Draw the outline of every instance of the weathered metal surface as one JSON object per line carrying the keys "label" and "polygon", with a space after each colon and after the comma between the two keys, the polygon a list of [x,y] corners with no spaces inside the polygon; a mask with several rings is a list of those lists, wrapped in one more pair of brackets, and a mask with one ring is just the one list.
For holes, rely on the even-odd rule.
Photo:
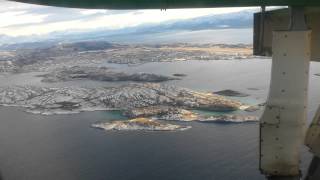
{"label": "weathered metal surface", "polygon": [[[290,17],[288,8],[285,9],[282,9],[270,11],[265,12],[264,23],[263,27],[261,24],[261,13],[255,13],[254,16],[254,55],[267,56],[272,56],[272,31],[287,30],[289,26]],[[305,9],[306,21],[308,28],[312,30],[311,49],[311,61],[320,61],[320,20],[319,22],[320,16],[320,8],[309,7]],[[261,31],[261,27],[265,28]]]}
{"label": "weathered metal surface", "polygon": [[299,148],[303,143],[305,128],[306,117],[307,95],[309,68],[311,31],[275,31],[273,34],[273,50],[272,71],[269,95],[265,109],[260,121],[260,168],[261,172],[268,175],[285,176],[295,176],[299,175]]}
{"label": "weathered metal surface", "polygon": [[298,176],[285,176],[287,177],[281,176],[267,176],[267,180],[301,180],[300,175]]}
{"label": "weathered metal surface", "polygon": [[314,156],[311,162],[306,176],[304,180],[319,180],[320,178],[320,158],[316,156]]}
{"label": "weathered metal surface", "polygon": [[64,7],[81,8],[106,9],[159,9],[182,8],[199,8],[222,7],[229,7],[252,6],[300,6],[320,6],[320,1],[316,0],[13,0],[15,1],[29,3],[44,5]]}
{"label": "weathered metal surface", "polygon": [[305,143],[310,149],[310,151],[315,155],[319,157],[320,157],[320,106],[319,106],[317,111],[309,128],[307,132]]}

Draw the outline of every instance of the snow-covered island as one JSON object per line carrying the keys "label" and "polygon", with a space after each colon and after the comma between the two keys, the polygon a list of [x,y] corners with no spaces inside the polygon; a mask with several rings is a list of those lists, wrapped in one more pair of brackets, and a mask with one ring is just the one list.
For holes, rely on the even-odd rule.
{"label": "snow-covered island", "polygon": [[125,72],[117,71],[112,70],[106,67],[101,67],[79,66],[74,66],[72,67],[66,67],[58,68],[47,74],[40,75],[38,76],[43,77],[42,82],[58,82],[62,81],[83,80],[108,81],[114,81],[112,82],[122,81],[145,82],[162,82],[172,80],[179,80],[179,78],[172,77],[161,75],[149,73],[136,73],[130,74]]}
{"label": "snow-covered island", "polygon": [[255,122],[259,121],[259,117],[250,115],[235,115],[232,114],[228,115],[221,115],[209,116],[205,118],[201,119],[198,120],[201,122],[207,122],[224,123],[240,123],[251,122]]}
{"label": "snow-covered island", "polygon": [[[44,115],[79,113],[83,111],[110,110],[119,110],[130,120],[124,121],[113,121],[109,123],[92,125],[96,127],[105,129],[130,130],[182,130],[190,128],[166,123],[169,121],[225,122],[237,123],[242,122],[250,122],[259,120],[256,116],[226,114],[206,116],[195,112],[194,110],[222,112],[232,112],[238,110],[244,110],[248,113],[259,110],[261,106],[249,106],[224,96],[233,96],[244,97],[248,95],[230,90],[214,93],[197,91],[166,84],[167,81],[184,79],[187,74],[177,73],[170,75],[136,72],[127,72],[111,63],[133,65],[156,62],[168,62],[194,60],[228,60],[253,58],[251,51],[251,46],[241,44],[237,45],[209,44],[203,45],[197,44],[143,45],[130,45],[112,44],[107,42],[89,41],[87,42],[60,43],[44,48],[22,48],[14,49],[6,48],[0,51],[0,74],[8,78],[26,73],[34,73],[40,83],[32,86],[24,86],[12,85],[0,87],[0,105],[24,107],[26,112]],[[63,88],[61,84],[69,84],[65,81],[74,81],[81,84],[81,80],[90,81],[98,81],[103,86],[93,87],[68,85]],[[104,88],[104,83],[109,85]]]}
{"label": "snow-covered island", "polygon": [[152,107],[136,108],[125,111],[124,114],[125,115],[130,118],[149,117],[153,119],[169,121],[183,121],[187,122],[191,121],[204,122],[208,122],[229,123],[236,123],[251,122],[255,122],[259,120],[258,116],[248,115],[229,114],[217,115],[205,115],[193,112],[193,111],[175,107],[161,106],[157,106],[159,107]]}
{"label": "snow-covered island", "polygon": [[[258,117],[254,116],[234,115],[225,115],[205,116],[186,110],[182,109],[168,108],[167,107],[168,111],[155,115],[162,110],[167,108],[154,108],[155,110],[150,113],[148,113],[149,117],[140,117],[128,120],[119,120],[103,123],[96,123],[92,125],[93,128],[104,129],[102,130],[111,131],[115,130],[118,131],[128,131],[132,130],[151,131],[171,131],[186,130],[191,128],[191,126],[185,126],[166,123],[158,120],[173,121],[189,121],[206,122],[229,123],[235,123],[254,122],[258,121]],[[150,110],[152,108],[147,108]]]}
{"label": "snow-covered island", "polygon": [[129,111],[138,108],[150,107],[156,110],[159,110],[161,106],[174,108],[207,110],[214,111],[232,111],[237,110],[243,105],[239,101],[227,99],[222,96],[212,94],[212,93],[199,92],[184,88],[156,83],[144,83],[142,84],[128,84],[117,87],[82,88],[76,87],[52,87],[22,86],[0,87],[0,105],[9,106],[18,106],[25,107],[28,112],[47,115],[51,114],[74,113],[83,111],[102,110],[118,110]]}
{"label": "snow-covered island", "polygon": [[83,41],[70,43],[60,42],[49,45],[44,42],[43,46],[30,47],[18,45],[12,45],[12,47],[0,47],[0,72],[28,72],[37,71],[48,72],[57,68],[64,67],[71,67],[80,65],[85,66],[99,66],[104,63],[131,64],[140,64],[154,62],[167,62],[195,60],[238,60],[255,58],[252,54],[252,45],[236,44],[231,45],[225,44],[192,44],[178,43],[168,44],[148,45],[146,44],[142,45],[116,44],[103,41]]}
{"label": "snow-covered island", "polygon": [[114,121],[105,123],[101,123],[93,124],[92,127],[102,129],[107,131],[114,130],[119,130],[117,131],[124,130],[126,131],[131,130],[154,131],[177,131],[186,130],[191,128],[191,126],[184,126],[165,123],[150,119],[144,118],[135,118],[137,119],[133,119],[125,121],[124,120],[120,121]]}
{"label": "snow-covered island", "polygon": [[112,121],[111,123],[95,124],[92,127],[101,128],[108,130],[137,130],[160,131],[185,130],[191,128],[188,126],[182,126],[165,123],[161,123],[158,121],[186,121],[209,122],[231,122],[235,123],[256,121],[259,119],[255,116],[231,115],[205,116],[194,112],[191,110],[203,110],[212,111],[229,112],[241,109],[246,106],[238,101],[225,98],[225,97],[211,93],[199,92],[184,88],[156,83],[132,83],[117,87],[107,87],[89,88],[57,87],[51,88],[47,87],[25,86],[0,87],[0,105],[7,106],[16,106],[25,107],[26,111],[32,113],[45,115],[78,113],[84,111],[107,110],[119,110],[123,111],[123,115],[132,120],[124,121]]}

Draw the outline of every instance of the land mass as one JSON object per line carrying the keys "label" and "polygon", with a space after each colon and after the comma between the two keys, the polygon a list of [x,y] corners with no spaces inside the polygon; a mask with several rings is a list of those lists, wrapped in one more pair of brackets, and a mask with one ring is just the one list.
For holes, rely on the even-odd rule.
{"label": "land mass", "polygon": [[133,130],[152,131],[177,131],[186,130],[191,128],[191,126],[184,126],[165,123],[150,119],[144,118],[136,118],[138,119],[133,119],[126,121],[115,121],[104,123],[97,123],[92,125],[92,127],[102,129],[108,131],[114,130],[121,131],[126,130],[124,131]]}
{"label": "land mass", "polygon": [[189,109],[195,109],[215,111],[234,111],[239,109],[243,104],[234,100],[227,99],[221,96],[209,93],[193,91],[189,89],[154,83],[145,83],[143,84],[129,84],[117,87],[93,88],[80,88],[66,87],[60,88],[56,87],[52,88],[47,87],[25,86],[8,87],[0,88],[0,104],[8,106],[19,106],[26,107],[28,112],[47,115],[50,114],[75,113],[83,111],[102,110],[122,110],[127,111],[136,108],[140,108],[152,106],[155,107],[163,106],[184,108]]}
{"label": "land mass", "polygon": [[[160,131],[189,129],[189,126],[182,126],[165,123],[159,121],[186,121],[209,122],[228,122],[237,123],[258,121],[257,116],[237,115],[227,114],[206,116],[195,112],[194,110],[225,112],[240,110],[251,112],[258,110],[260,106],[251,106],[245,105],[238,101],[229,99],[223,96],[244,97],[248,95],[232,90],[227,90],[214,93],[210,92],[202,92],[165,84],[165,81],[180,80],[187,75],[177,72],[169,76],[142,72],[128,73],[112,67],[110,63],[133,65],[138,65],[143,63],[197,60],[229,60],[253,58],[251,45],[241,44],[232,45],[220,44],[184,44],[180,43],[153,45],[136,45],[116,44],[103,41],[83,41],[85,42],[60,43],[48,45],[42,48],[21,48],[13,50],[0,50],[0,74],[11,74],[37,72],[37,76],[42,78],[43,86],[16,86],[0,87],[0,105],[24,107],[27,112],[45,115],[78,113],[83,111],[108,110],[119,110],[130,120],[124,121],[114,121],[107,123],[94,124],[93,127],[109,130],[151,130]],[[129,81],[113,87],[59,87],[51,87],[54,83],[81,80],[112,82]]]}
{"label": "land mass", "polygon": [[214,92],[216,94],[225,96],[238,97],[246,97],[250,95],[237,91],[228,89],[226,90],[225,90]]}
{"label": "land mass", "polygon": [[43,77],[42,82],[59,82],[64,81],[81,80],[85,80],[108,81],[124,81],[145,82],[160,82],[172,80],[180,80],[177,78],[166,76],[149,73],[136,73],[130,74],[123,72],[113,71],[106,67],[96,67],[78,66],[74,66],[69,68],[63,67],[64,68],[59,68],[47,74],[40,75],[38,76]]}
{"label": "land mass", "polygon": [[162,115],[159,117],[147,118],[141,117],[128,120],[119,120],[103,123],[96,123],[92,125],[92,127],[102,129],[108,131],[116,130],[119,131],[140,130],[145,131],[171,131],[186,130],[191,128],[191,126],[184,126],[166,123],[161,122],[157,120],[161,120],[172,121],[172,120],[179,121],[193,121],[211,123],[213,122],[218,123],[235,123],[254,122],[258,121],[258,117],[254,116],[234,115],[220,115],[205,117],[189,111],[180,109],[179,111],[172,114],[173,111],[166,111],[166,115]]}
{"label": "land mass", "polygon": [[193,112],[192,109],[190,110],[180,108],[176,107],[162,106],[153,107],[148,106],[150,107],[135,108],[124,111],[124,115],[130,118],[134,118],[147,117],[154,119],[170,121],[183,121],[212,122],[228,122],[232,123],[253,122],[258,121],[258,116],[246,115],[227,114],[223,115],[204,115],[197,113]]}
{"label": "land mass", "polygon": [[241,44],[228,45],[226,44],[193,44],[177,43],[171,44],[145,45],[141,44],[139,45],[117,44],[111,43],[104,41],[83,41],[85,42],[63,43],[59,43],[43,48],[30,48],[32,49],[23,48],[12,50],[0,50],[0,72],[9,72],[13,73],[38,71],[39,72],[51,72],[58,68],[68,68],[81,65],[82,66],[100,66],[105,63],[128,64],[134,65],[138,64],[154,62],[167,62],[193,60],[224,60],[247,59],[253,58],[251,45]]}

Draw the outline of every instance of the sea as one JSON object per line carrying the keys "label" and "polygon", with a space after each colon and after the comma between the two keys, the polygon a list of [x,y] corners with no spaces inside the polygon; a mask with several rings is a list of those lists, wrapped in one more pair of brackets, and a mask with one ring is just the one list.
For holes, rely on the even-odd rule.
{"label": "sea", "polygon": [[[77,114],[44,116],[27,113],[18,107],[0,107],[0,174],[3,180],[201,180],[264,180],[265,178],[259,171],[259,123],[230,124],[216,123],[182,122],[173,122],[177,124],[192,125],[191,129],[185,131],[165,132],[121,131],[109,132],[92,128],[89,126],[96,122],[105,122],[125,119],[119,111],[107,111],[84,112]],[[149,72],[166,75],[180,73],[188,75],[179,80],[171,81],[165,83],[195,90],[213,92],[226,89],[236,90],[251,95],[237,99],[245,103],[253,105],[266,102],[270,82],[271,58],[252,58],[254,59],[232,60],[161,62],[148,63],[133,66],[114,64],[106,64],[106,66],[132,72]],[[308,122],[309,124],[320,102],[320,77],[313,74],[320,73],[320,63],[312,62],[310,66],[308,114]],[[21,85],[35,85],[44,86],[39,77],[35,77],[36,73],[22,73],[24,74],[6,75],[0,75],[0,86]],[[54,83],[49,86],[68,86],[91,87],[120,85],[127,82],[118,83],[87,81],[72,81],[74,82]],[[303,175],[306,172],[312,156],[305,147],[301,148],[302,155],[301,168]],[[211,36],[219,35],[218,31]],[[262,113],[258,110],[257,115]]]}

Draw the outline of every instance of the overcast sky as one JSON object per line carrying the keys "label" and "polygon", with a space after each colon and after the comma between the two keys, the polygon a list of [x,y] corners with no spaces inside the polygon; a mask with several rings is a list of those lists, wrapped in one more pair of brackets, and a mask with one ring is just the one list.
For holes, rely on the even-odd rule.
{"label": "overcast sky", "polygon": [[56,31],[63,31],[70,30],[77,31],[94,29],[98,28],[115,29],[131,26],[134,26],[146,23],[159,23],[170,20],[186,19],[208,15],[235,12],[251,8],[223,8],[201,9],[183,9],[185,10],[170,9],[166,11],[154,10],[97,10],[75,9],[51,7],[27,4],[0,0],[0,35],[18,36],[23,35],[30,35],[34,34],[38,35],[45,34]]}

